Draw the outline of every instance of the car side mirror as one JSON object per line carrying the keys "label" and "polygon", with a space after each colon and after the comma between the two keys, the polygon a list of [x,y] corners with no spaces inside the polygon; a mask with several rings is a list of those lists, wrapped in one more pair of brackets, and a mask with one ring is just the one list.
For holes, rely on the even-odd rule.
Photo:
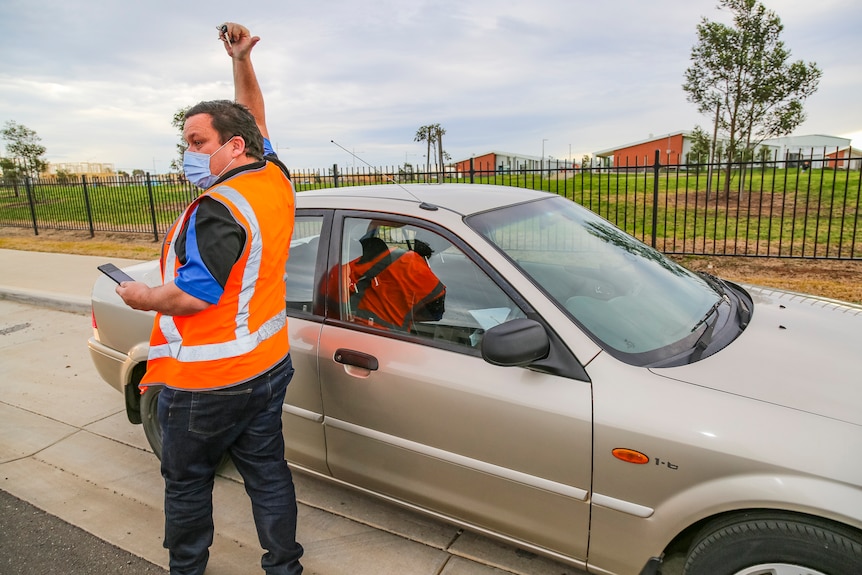
{"label": "car side mirror", "polygon": [[523,318],[518,318],[496,326],[485,332],[481,345],[482,359],[492,364],[506,367],[525,366],[547,357],[550,349],[550,340],[543,326],[534,320]]}

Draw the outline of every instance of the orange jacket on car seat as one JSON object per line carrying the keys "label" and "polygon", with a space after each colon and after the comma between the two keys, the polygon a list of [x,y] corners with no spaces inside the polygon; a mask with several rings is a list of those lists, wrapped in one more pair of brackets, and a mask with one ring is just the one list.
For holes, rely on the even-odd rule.
{"label": "orange jacket on car seat", "polygon": [[444,313],[445,287],[430,268],[425,258],[415,251],[390,250],[383,241],[377,238],[363,239],[363,256],[350,262],[344,270],[351,312],[356,320],[386,328],[409,330],[415,321],[439,320]]}

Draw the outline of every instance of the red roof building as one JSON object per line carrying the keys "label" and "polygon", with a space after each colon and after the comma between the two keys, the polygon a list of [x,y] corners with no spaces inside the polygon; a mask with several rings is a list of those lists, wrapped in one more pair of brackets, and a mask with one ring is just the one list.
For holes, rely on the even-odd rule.
{"label": "red roof building", "polygon": [[680,164],[685,163],[685,155],[690,151],[691,145],[690,132],[676,132],[657,137],[652,137],[648,139],[605,150],[595,152],[594,155],[599,165],[603,167],[615,167],[619,168],[651,166],[655,163],[655,154],[658,150],[661,164]]}

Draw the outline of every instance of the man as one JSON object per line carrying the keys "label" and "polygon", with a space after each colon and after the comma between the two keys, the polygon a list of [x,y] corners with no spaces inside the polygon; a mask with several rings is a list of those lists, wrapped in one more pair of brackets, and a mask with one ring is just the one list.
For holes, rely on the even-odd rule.
{"label": "man", "polygon": [[264,103],[249,54],[260,39],[239,24],[229,23],[222,26],[220,38],[232,60],[236,102],[212,101],[197,103],[186,114],[182,136],[189,146],[183,158],[186,177],[207,191],[185,210],[166,236],[161,259],[163,284],[153,288],[139,282],[122,282],[116,292],[134,309],[157,311],[146,372],[141,387],[163,386],[158,401],[158,415],[163,434],[162,472],[165,482],[165,547],[169,549],[171,575],[204,574],[213,537],[212,491],[216,468],[228,452],[244,480],[264,554],[261,563],[267,575],[300,575],[302,548],[295,540],[297,507],[292,477],[284,459],[281,411],[286,388],[293,374],[287,334],[284,274],[294,220],[294,192],[285,170],[274,156],[265,125]]}

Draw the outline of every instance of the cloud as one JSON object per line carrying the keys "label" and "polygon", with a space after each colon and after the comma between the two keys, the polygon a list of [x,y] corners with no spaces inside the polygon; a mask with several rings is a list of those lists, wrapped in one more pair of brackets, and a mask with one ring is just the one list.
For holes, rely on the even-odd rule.
{"label": "cloud", "polygon": [[[216,25],[225,20],[241,21],[263,39],[255,49],[255,65],[266,98],[269,132],[283,159],[293,168],[327,168],[334,163],[353,164],[356,160],[329,142],[333,139],[375,166],[421,162],[424,146],[412,140],[418,126],[439,122],[447,131],[443,144],[454,160],[495,149],[539,156],[544,142],[546,154],[562,159],[659,134],[710,124],[686,100],[681,87],[700,19],[728,20],[713,0],[594,3],[567,0],[499,1],[422,0],[320,1],[288,4],[267,0],[243,7],[225,0],[179,3],[156,0],[144,3],[119,3],[107,0],[59,1],[6,0],[0,7],[4,27],[0,49],[6,57],[0,76],[0,123],[11,119],[38,132],[49,160],[111,162],[119,169],[167,170],[178,138],[170,123],[175,110],[202,100],[233,96],[230,63],[216,38]],[[795,60],[815,61],[825,71],[820,89],[806,106],[808,119],[796,133],[843,134],[862,131],[862,113],[854,100],[862,82],[862,66],[852,57],[862,46],[855,24],[862,20],[862,5],[852,0],[825,0],[816,5],[800,0],[767,1],[786,24],[783,37]]]}

